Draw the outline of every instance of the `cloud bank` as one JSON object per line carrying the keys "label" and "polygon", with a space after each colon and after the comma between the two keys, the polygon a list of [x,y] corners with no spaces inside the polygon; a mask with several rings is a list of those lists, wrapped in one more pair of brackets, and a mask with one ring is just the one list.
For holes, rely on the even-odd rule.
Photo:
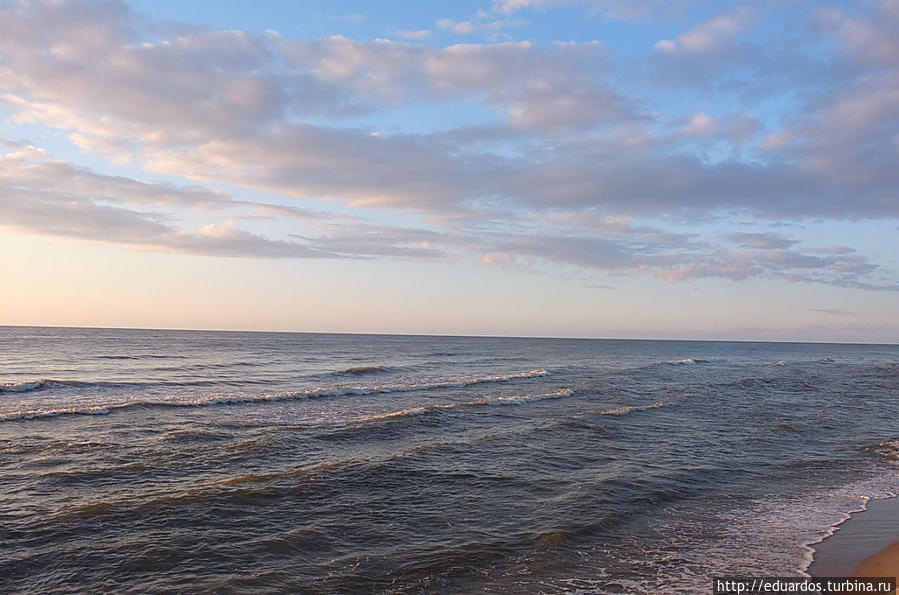
{"label": "cloud bank", "polygon": [[[395,32],[401,40],[293,39],[273,31],[257,34],[157,22],[117,1],[31,1],[0,4],[0,91],[0,108],[10,121],[61,130],[81,150],[181,182],[161,184],[105,174],[50,157],[32,146],[14,147],[0,162],[0,224],[36,232],[197,254],[286,258],[471,258],[518,267],[534,260],[612,272],[655,274],[673,282],[710,276],[736,280],[765,277],[869,289],[895,289],[896,281],[862,254],[835,252],[761,229],[702,238],[682,231],[684,221],[750,217],[762,228],[769,222],[899,218],[899,73],[895,37],[899,15],[887,1],[866,13],[801,5],[802,43],[788,29],[771,26],[768,4],[730,7],[646,48],[640,58],[624,57],[600,41],[539,44],[527,40],[433,46],[417,43],[431,36],[430,28]],[[653,3],[502,0],[478,19],[437,21],[435,28],[464,35],[526,12],[554,10],[568,4],[608,19],[648,19],[661,8]],[[418,220],[414,227],[312,214],[306,206],[314,200]],[[296,232],[275,239],[238,228],[239,214],[296,218]],[[429,111],[431,128],[378,126],[379,118],[402,109]],[[251,203],[207,188],[225,186],[282,196],[285,204]],[[673,89],[696,102],[684,109],[667,105]],[[464,116],[444,125],[439,115],[452,107]],[[211,224],[187,227],[199,212],[212,214]]]}

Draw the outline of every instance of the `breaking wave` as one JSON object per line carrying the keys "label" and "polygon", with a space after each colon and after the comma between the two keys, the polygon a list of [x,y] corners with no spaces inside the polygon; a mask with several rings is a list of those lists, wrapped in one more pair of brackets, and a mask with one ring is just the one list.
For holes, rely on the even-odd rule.
{"label": "breaking wave", "polygon": [[[344,396],[359,396],[380,393],[395,393],[446,388],[461,388],[486,383],[504,382],[512,380],[544,376],[549,373],[544,369],[540,368],[529,371],[502,375],[445,379],[436,379],[426,382],[347,386],[341,384],[279,393],[243,395],[215,395],[192,400],[146,400],[132,399],[125,402],[102,404],[86,407],[75,407],[44,410],[17,411],[0,415],[0,421],[13,421],[55,417],[62,415],[105,415],[115,411],[136,407],[201,407],[217,405],[234,405],[250,403],[260,403],[299,399]],[[77,383],[88,386],[94,386],[87,383]],[[76,383],[65,383],[71,385]]]}
{"label": "breaking wave", "polygon": [[675,366],[692,365],[704,363],[708,363],[709,360],[700,359],[696,358],[687,358],[683,359],[679,359],[659,361],[650,364],[650,366]]}
{"label": "breaking wave", "polygon": [[42,388],[50,381],[42,380],[28,382],[0,384],[0,393],[8,392],[9,393],[17,393],[34,391]]}
{"label": "breaking wave", "polygon": [[863,448],[864,451],[870,454],[882,457],[883,460],[895,464],[899,464],[899,439],[894,439],[892,440],[884,441],[875,446],[871,446]]}
{"label": "breaking wave", "polygon": [[666,403],[659,401],[654,403],[646,405],[629,406],[625,406],[613,409],[605,410],[600,412],[601,415],[605,415],[616,416],[625,415],[632,412],[658,408],[666,406]]}
{"label": "breaking wave", "polygon": [[423,414],[438,411],[466,407],[489,405],[520,405],[539,400],[559,398],[573,394],[574,390],[566,388],[546,393],[526,395],[493,397],[489,397],[468,401],[423,406],[404,409],[387,413],[363,417],[351,420],[351,423],[364,423]]}

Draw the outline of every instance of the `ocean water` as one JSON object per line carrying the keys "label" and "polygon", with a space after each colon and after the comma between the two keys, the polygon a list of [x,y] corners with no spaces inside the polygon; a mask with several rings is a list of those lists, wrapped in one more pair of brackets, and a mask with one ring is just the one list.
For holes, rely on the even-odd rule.
{"label": "ocean water", "polygon": [[861,345],[480,338],[0,327],[0,592],[15,592],[586,593],[708,593],[714,574],[798,575],[808,568],[812,545],[868,500],[899,492],[899,346]]}

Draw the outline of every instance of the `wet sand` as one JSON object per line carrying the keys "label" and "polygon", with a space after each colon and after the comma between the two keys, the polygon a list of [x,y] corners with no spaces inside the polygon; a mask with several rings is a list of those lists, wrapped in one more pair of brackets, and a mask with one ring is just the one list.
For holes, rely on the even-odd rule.
{"label": "wet sand", "polygon": [[851,518],[839,526],[834,534],[818,544],[811,546],[815,549],[814,560],[809,569],[809,574],[815,577],[840,576],[879,577],[891,576],[896,577],[899,572],[899,497],[882,500],[873,500],[868,503],[867,510],[851,514]]}

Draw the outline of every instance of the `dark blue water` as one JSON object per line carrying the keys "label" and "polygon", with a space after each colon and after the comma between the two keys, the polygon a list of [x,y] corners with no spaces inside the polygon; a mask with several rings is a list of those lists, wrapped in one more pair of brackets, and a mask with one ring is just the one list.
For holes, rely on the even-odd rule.
{"label": "dark blue water", "polygon": [[714,574],[796,575],[809,565],[810,545],[867,500],[899,492],[899,346],[430,337],[0,327],[0,591],[407,593],[501,592],[705,593]]}

